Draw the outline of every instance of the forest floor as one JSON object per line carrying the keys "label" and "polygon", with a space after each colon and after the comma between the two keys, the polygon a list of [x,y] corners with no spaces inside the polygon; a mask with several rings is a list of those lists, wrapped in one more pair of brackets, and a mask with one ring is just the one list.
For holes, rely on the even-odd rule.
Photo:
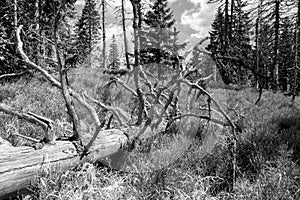
{"label": "forest floor", "polygon": [[[176,199],[180,200],[189,199],[243,199],[247,200],[270,199],[274,200],[285,199],[300,199],[300,97],[296,98],[295,102],[291,104],[290,99],[280,93],[274,93],[270,91],[265,91],[258,105],[254,105],[258,94],[254,89],[248,88],[239,91],[214,88],[216,89],[208,89],[240,127],[241,131],[237,134],[236,159],[236,181],[233,192],[231,191],[232,183],[232,137],[226,129],[222,129],[213,125],[209,125],[205,128],[207,140],[201,141],[194,139],[188,149],[166,166],[154,170],[150,170],[146,173],[139,173],[138,169],[129,171],[112,170],[99,164],[92,164],[86,163],[72,170],[62,172],[57,166],[39,174],[30,187],[31,194],[23,197],[23,199],[124,199]],[[64,105],[61,98],[56,98],[61,94],[56,89],[51,87],[46,83],[41,84],[39,80],[23,78],[15,83],[0,85],[0,101],[25,111],[31,111],[53,119],[62,120],[66,118]],[[17,131],[22,134],[42,139],[42,132],[39,128],[10,116],[0,113],[0,133],[1,137],[8,140],[14,145],[32,145],[31,142],[13,136],[13,132]],[[88,87],[93,88],[93,83],[86,80],[81,81]],[[139,163],[139,164],[153,169],[150,162]]]}

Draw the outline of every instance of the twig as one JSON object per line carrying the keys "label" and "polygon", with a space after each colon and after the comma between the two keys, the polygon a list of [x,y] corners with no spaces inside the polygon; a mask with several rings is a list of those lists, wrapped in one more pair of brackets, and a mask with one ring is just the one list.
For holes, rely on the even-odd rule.
{"label": "twig", "polygon": [[[89,112],[92,117],[94,122],[95,122],[96,126],[100,126],[100,124],[101,124],[96,111],[93,107],[84,100],[81,95],[76,92],[72,90],[70,90],[71,94],[83,107],[87,109],[88,113]],[[83,95],[86,96],[88,95],[84,93]]]}
{"label": "twig", "polygon": [[29,73],[29,70],[25,70],[25,71],[17,73],[6,74],[0,75],[0,79],[13,77],[18,76],[20,76],[27,73],[28,71]]}
{"label": "twig", "polygon": [[27,136],[17,133],[13,133],[13,135],[21,137],[28,140],[32,141],[36,143],[39,143],[41,141],[34,138]]}
{"label": "twig", "polygon": [[103,120],[103,122],[98,126],[97,127],[91,139],[87,145],[86,145],[83,153],[81,157],[82,160],[83,156],[85,156],[89,149],[92,145],[96,139],[101,130],[104,126],[105,124],[105,120]]}
{"label": "twig", "polygon": [[214,123],[224,126],[230,126],[230,124],[217,119],[212,118],[208,116],[193,114],[195,113],[189,113],[185,114],[172,118],[171,121],[172,122],[178,119],[180,119],[186,117],[193,117],[202,119],[209,120]]}
{"label": "twig", "polygon": [[45,132],[46,136],[46,140],[47,139],[51,138],[48,131],[52,128],[53,121],[47,118],[40,116],[36,114],[30,113],[31,112],[26,113],[19,111],[18,111],[7,105],[2,103],[0,103],[0,111],[4,112],[4,113],[16,116],[21,119],[23,119],[30,122],[38,125],[42,127]]}
{"label": "twig", "polygon": [[103,103],[91,97],[86,94],[84,94],[85,96],[86,97],[92,102],[107,110],[111,111],[119,122],[121,126],[122,124],[123,126],[123,122],[120,117],[121,116],[126,120],[128,120],[128,118],[120,108],[116,108],[116,107],[114,108],[111,106],[106,105]]}
{"label": "twig", "polygon": [[200,86],[196,84],[190,82],[190,81],[183,79],[181,81],[186,84],[194,88],[198,89],[204,94],[209,97],[214,104],[223,116],[229,123],[232,128],[236,129],[236,127],[232,120],[231,119],[221,107],[217,101],[212,97],[212,95]]}
{"label": "twig", "polygon": [[119,78],[115,78],[113,79],[127,90],[133,94],[134,96],[138,96],[138,95],[134,89],[133,89],[121,80]]}

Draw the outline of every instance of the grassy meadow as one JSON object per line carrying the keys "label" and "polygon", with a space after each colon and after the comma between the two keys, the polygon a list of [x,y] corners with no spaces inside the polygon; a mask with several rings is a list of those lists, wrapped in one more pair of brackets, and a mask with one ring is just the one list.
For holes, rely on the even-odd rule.
{"label": "grassy meadow", "polygon": [[[58,166],[45,170],[39,174],[29,188],[30,194],[21,196],[20,199],[46,199],[93,200],[142,199],[207,200],[214,199],[263,200],[268,199],[273,200],[300,199],[300,97],[296,98],[295,102],[291,104],[290,99],[282,94],[265,91],[261,100],[258,105],[254,105],[258,94],[253,88],[247,88],[239,91],[225,89],[221,87],[213,87],[208,89],[239,127],[241,131],[237,133],[236,150],[236,181],[232,192],[232,136],[228,128],[223,128],[212,123],[204,124],[201,133],[204,137],[202,139],[174,136],[171,143],[169,138],[160,138],[159,146],[169,145],[167,149],[159,148],[152,154],[144,154],[132,153],[126,161],[129,168],[122,170],[115,170],[99,163],[85,163],[69,171],[61,171]],[[57,134],[62,136],[68,134],[62,131],[65,126],[69,126],[65,107],[59,91],[40,78],[24,77],[15,82],[3,83],[0,87],[0,102],[6,103],[18,109],[34,112],[62,123],[62,130],[57,130]],[[14,136],[15,132],[42,140],[43,134],[42,129],[15,117],[0,113],[0,136],[15,145],[33,145],[30,141]],[[69,76],[71,85],[78,90],[86,90],[96,98],[105,101],[104,84],[110,79],[91,69],[86,68],[79,71],[70,72]],[[112,90],[115,105],[129,110],[133,100],[130,96],[121,90]],[[90,127],[92,121],[83,108],[79,108],[79,116],[87,133],[91,132]],[[158,167],[158,161],[167,163]]]}

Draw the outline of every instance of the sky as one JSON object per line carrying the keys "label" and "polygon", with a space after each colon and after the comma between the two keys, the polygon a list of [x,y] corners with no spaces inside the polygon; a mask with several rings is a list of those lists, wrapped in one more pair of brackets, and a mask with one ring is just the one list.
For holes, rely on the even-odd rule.
{"label": "sky", "polygon": [[[216,12],[217,4],[206,4],[207,0],[169,0],[169,6],[173,11],[174,17],[176,21],[175,27],[180,31],[179,37],[179,41],[184,42],[197,43],[202,37],[208,36],[210,28]],[[120,5],[121,0],[106,0],[109,4],[107,11],[106,17],[107,23],[107,37],[110,38],[114,34],[122,34],[121,24],[120,23],[121,18],[119,17],[116,18],[115,7]],[[80,12],[84,4],[84,0],[77,0],[76,6]],[[126,1],[126,10],[131,11],[131,5],[129,0]],[[130,32],[132,28],[132,24],[128,20],[128,31]],[[142,0],[142,2],[152,2],[155,0]],[[98,7],[100,10],[100,0],[98,0]],[[128,18],[130,18],[132,14],[128,13]]]}

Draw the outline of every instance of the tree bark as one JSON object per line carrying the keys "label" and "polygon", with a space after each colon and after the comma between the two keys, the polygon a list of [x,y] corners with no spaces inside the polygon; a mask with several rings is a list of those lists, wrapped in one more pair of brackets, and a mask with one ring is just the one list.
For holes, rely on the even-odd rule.
{"label": "tree bark", "polygon": [[298,68],[299,57],[298,59],[299,53],[299,47],[300,31],[299,32],[300,24],[300,0],[298,0],[297,5],[297,20],[295,32],[295,45],[296,43],[295,52],[295,63],[293,71],[294,75],[293,85],[293,89],[292,93],[293,93],[292,97],[292,101],[293,103],[295,99],[297,94],[297,86],[298,72],[299,66]]}
{"label": "tree bark", "polygon": [[54,144],[46,144],[42,149],[36,150],[34,148],[25,146],[18,147],[14,147],[0,137],[0,199],[4,198],[17,191],[24,189],[33,181],[37,174],[43,170],[48,169],[55,166],[59,166],[62,170],[70,169],[79,164],[88,160],[92,160],[95,161],[112,154],[118,151],[124,142],[125,143],[127,139],[125,135],[120,130],[114,129],[109,130],[102,130],[89,151],[88,155],[81,160],[76,148],[72,142],[66,141],[58,141]]}
{"label": "tree bark", "polygon": [[128,53],[128,43],[127,39],[126,26],[125,15],[124,0],[122,0],[121,4],[122,3],[121,11],[122,13],[122,26],[123,28],[124,42],[125,55],[126,61],[127,69],[130,70],[130,65]]}
{"label": "tree bark", "polygon": [[105,0],[102,0],[102,31],[103,37],[102,35],[103,43],[102,56],[103,58],[102,57],[103,61],[103,68],[106,69],[106,37],[105,22]]}
{"label": "tree bark", "polygon": [[225,0],[225,12],[224,10],[225,14],[225,47],[227,48],[229,45],[229,0]]}
{"label": "tree bark", "polygon": [[279,38],[280,14],[280,2],[281,1],[277,0],[275,2],[275,19],[274,28],[275,32],[274,47],[274,67],[273,76],[273,80],[275,84],[275,88],[273,89],[278,89],[279,81],[279,65],[278,61],[279,51],[278,47],[279,45]]}

